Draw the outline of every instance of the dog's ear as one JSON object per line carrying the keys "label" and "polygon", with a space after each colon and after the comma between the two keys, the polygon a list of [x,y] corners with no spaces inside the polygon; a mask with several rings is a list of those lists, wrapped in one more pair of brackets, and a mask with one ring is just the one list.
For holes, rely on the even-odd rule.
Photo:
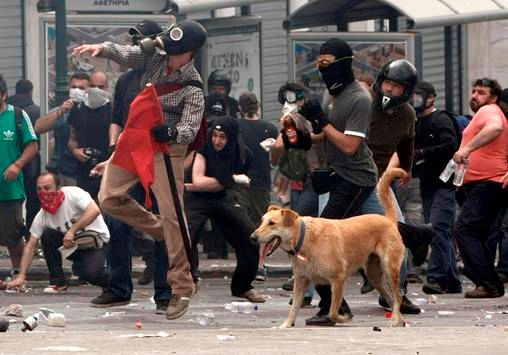
{"label": "dog's ear", "polygon": [[290,226],[294,225],[295,222],[299,215],[295,212],[289,209],[282,209],[281,213],[283,217],[283,225],[286,226]]}
{"label": "dog's ear", "polygon": [[274,210],[281,210],[281,207],[274,205],[270,205],[267,210],[267,212]]}

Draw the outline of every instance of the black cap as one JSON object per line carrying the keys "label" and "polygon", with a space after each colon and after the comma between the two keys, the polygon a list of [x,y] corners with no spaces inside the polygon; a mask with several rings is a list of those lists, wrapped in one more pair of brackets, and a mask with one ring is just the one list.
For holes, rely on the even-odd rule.
{"label": "black cap", "polygon": [[420,81],[422,82],[417,83],[415,87],[415,92],[422,93],[420,92],[424,92],[426,93],[435,96],[433,97],[437,96],[434,86],[428,82],[424,81]]}
{"label": "black cap", "polygon": [[504,88],[506,89],[503,89],[499,98],[499,101],[504,103],[508,104],[508,88]]}
{"label": "black cap", "polygon": [[163,31],[160,25],[152,20],[145,19],[129,29],[129,34],[132,36],[137,35],[141,35],[147,37],[155,35],[159,33],[164,32]]}
{"label": "black cap", "polygon": [[330,38],[321,45],[320,50],[320,55],[327,54],[334,55],[337,59],[345,57],[349,57],[353,56],[353,52],[351,48],[347,42],[339,38],[334,37]]}

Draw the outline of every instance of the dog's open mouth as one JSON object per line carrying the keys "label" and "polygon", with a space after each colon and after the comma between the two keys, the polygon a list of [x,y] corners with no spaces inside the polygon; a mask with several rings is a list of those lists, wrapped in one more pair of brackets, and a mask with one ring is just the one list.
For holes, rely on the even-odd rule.
{"label": "dog's open mouth", "polygon": [[266,243],[264,249],[264,253],[266,256],[270,256],[279,246],[281,243],[281,239],[279,236],[275,236],[273,239]]}

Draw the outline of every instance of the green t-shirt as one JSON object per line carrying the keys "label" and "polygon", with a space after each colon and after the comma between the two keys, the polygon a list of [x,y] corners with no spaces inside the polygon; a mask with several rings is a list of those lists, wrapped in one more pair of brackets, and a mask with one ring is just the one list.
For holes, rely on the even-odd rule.
{"label": "green t-shirt", "polygon": [[0,113],[0,172],[2,173],[0,177],[0,201],[18,200],[25,198],[25,193],[22,173],[20,173],[17,179],[13,181],[7,182],[3,179],[3,174],[8,167],[21,156],[22,152],[20,148],[19,139],[21,138],[22,148],[28,143],[32,141],[38,141],[30,120],[27,114],[23,111],[22,127],[21,128],[22,137],[17,137],[17,132],[14,108],[12,105],[7,105],[6,109]]}

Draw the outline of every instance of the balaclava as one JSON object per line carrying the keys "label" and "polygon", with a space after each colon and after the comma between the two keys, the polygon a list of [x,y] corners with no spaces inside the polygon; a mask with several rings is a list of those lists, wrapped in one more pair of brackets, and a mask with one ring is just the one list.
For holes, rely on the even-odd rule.
{"label": "balaclava", "polygon": [[336,62],[327,67],[319,67],[319,70],[331,96],[336,96],[355,80],[352,68],[353,51],[352,50],[348,43],[341,39],[337,38],[331,38],[321,45],[320,51],[320,55],[327,54],[334,55]]}

